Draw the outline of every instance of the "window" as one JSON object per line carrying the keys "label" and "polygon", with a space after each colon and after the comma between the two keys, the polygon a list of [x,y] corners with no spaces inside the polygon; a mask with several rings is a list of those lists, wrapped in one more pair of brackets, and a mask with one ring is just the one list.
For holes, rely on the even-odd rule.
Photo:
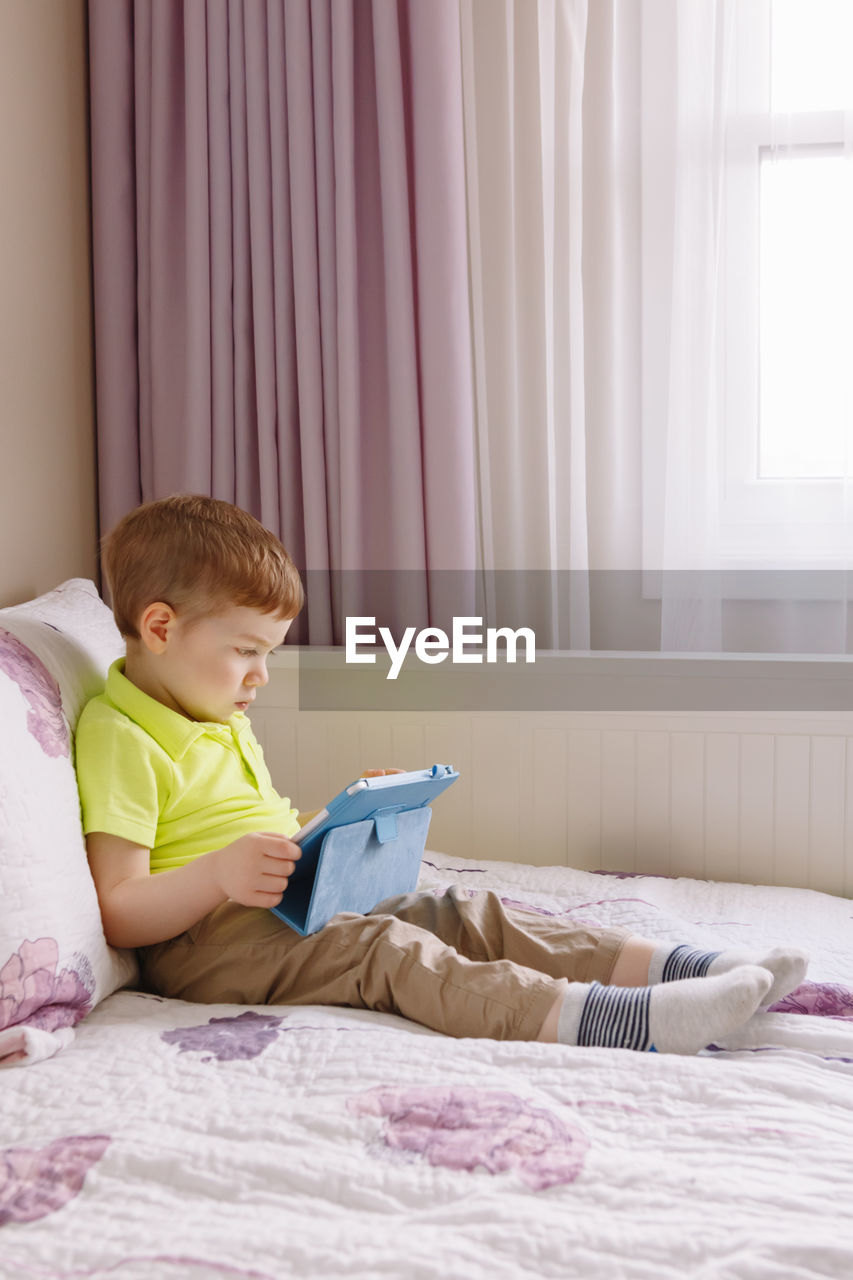
{"label": "window", "polygon": [[853,398],[848,363],[853,342],[853,8],[849,0],[752,0],[734,6],[733,89],[727,126],[725,199],[722,249],[725,266],[725,414],[722,434],[721,548],[728,563],[784,561],[833,566],[853,549],[853,518],[847,516],[846,484],[853,476]]}

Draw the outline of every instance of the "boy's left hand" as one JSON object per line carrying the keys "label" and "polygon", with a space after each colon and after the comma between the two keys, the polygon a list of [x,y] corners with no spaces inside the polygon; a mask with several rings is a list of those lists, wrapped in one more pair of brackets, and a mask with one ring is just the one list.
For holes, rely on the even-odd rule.
{"label": "boy's left hand", "polygon": [[401,773],[405,772],[405,770],[398,768],[390,768],[386,769],[369,769],[362,772],[361,777],[365,778],[382,776]]}

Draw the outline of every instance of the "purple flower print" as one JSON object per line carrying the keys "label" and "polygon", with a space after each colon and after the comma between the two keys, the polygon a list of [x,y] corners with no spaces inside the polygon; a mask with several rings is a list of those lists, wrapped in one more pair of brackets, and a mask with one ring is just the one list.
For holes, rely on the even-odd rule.
{"label": "purple flower print", "polygon": [[29,705],[27,716],[27,727],[46,755],[53,758],[70,755],[69,736],[63,717],[59,687],[44,665],[22,642],[0,627],[0,669],[16,683]]}
{"label": "purple flower print", "polygon": [[209,1019],[208,1023],[161,1033],[161,1037],[166,1043],[179,1045],[179,1053],[192,1052],[204,1052],[209,1054],[202,1060],[208,1062],[214,1059],[221,1061],[244,1060],[257,1057],[273,1042],[283,1018],[247,1011],[237,1016]]}
{"label": "purple flower print", "polygon": [[853,1021],[853,990],[838,984],[806,981],[781,1000],[770,1007],[771,1012],[801,1014]]}
{"label": "purple flower print", "polygon": [[413,1087],[409,1088],[379,1087],[349,1101],[348,1108],[353,1114],[381,1116],[389,1120],[382,1139],[389,1150],[425,1157],[431,1165],[469,1172],[481,1167],[492,1176],[514,1168],[528,1185],[537,1191],[573,1181],[581,1171],[589,1144],[584,1132],[512,1093],[500,1091],[483,1091],[472,1088]]}
{"label": "purple flower print", "polygon": [[60,1209],[80,1192],[88,1170],[102,1157],[111,1140],[105,1135],[83,1135],[57,1139],[43,1148],[12,1147],[0,1150],[0,1227],[9,1223],[28,1223],[44,1217]]}
{"label": "purple flower print", "polygon": [[94,984],[87,962],[80,956],[80,972],[70,966],[56,974],[59,953],[56,939],[46,937],[31,941],[25,940],[0,969],[0,1029],[23,1023],[49,1031],[74,1025],[91,1009]]}

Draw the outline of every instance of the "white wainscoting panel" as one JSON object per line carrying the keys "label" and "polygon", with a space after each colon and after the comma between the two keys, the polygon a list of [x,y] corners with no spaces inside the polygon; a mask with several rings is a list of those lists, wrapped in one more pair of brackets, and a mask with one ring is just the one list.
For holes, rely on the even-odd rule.
{"label": "white wainscoting panel", "polygon": [[303,810],[313,810],[367,767],[419,767],[439,761],[459,768],[461,780],[435,803],[429,847],[461,856],[804,887],[853,896],[853,720],[842,712],[653,712],[299,711],[294,657],[276,655],[269,684],[260,694],[251,716],[276,786]]}

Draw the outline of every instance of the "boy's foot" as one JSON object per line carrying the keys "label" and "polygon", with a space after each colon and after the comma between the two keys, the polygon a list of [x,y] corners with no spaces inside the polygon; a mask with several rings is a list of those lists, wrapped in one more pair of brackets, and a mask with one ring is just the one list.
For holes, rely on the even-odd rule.
{"label": "boy's foot", "polygon": [[606,987],[599,984],[570,984],[559,1018],[558,1039],[563,1043],[693,1055],[713,1041],[731,1034],[749,1020],[765,1000],[773,982],[771,974],[763,968],[745,965],[710,977],[683,979],[641,988]]}
{"label": "boy's foot", "polygon": [[808,955],[800,949],[789,947],[778,947],[764,954],[743,950],[727,950],[719,952],[703,952],[685,945],[675,946],[665,942],[656,950],[649,967],[649,984],[668,983],[686,978],[708,976],[724,973],[745,965],[757,966],[770,971],[773,981],[764,1003],[770,1005],[782,999],[804,981],[808,966]]}

